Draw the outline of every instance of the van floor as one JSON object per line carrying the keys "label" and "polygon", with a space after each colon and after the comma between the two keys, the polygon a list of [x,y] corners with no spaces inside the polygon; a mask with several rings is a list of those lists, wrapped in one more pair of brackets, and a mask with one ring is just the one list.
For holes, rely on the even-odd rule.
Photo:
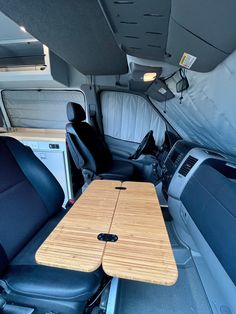
{"label": "van floor", "polygon": [[210,306],[198,273],[188,249],[179,242],[173,230],[171,222],[166,222],[166,224],[173,250],[176,258],[178,268],[179,276],[176,284],[169,287],[126,280],[120,280],[120,281],[116,314],[170,314],[174,313],[185,314],[199,313],[204,314],[212,313]]}

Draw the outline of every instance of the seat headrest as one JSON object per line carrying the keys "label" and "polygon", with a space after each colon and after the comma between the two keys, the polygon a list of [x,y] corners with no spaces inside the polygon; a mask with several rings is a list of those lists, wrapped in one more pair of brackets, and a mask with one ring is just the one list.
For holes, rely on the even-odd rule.
{"label": "seat headrest", "polygon": [[72,122],[80,122],[86,119],[86,114],[82,106],[79,104],[73,102],[69,102],[67,105],[67,116],[69,121]]}

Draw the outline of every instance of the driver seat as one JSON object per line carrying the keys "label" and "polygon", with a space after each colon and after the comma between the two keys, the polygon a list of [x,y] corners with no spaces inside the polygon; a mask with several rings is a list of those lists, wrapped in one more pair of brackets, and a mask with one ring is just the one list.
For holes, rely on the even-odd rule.
{"label": "driver seat", "polygon": [[66,126],[66,135],[68,147],[74,162],[77,168],[81,169],[86,183],[88,183],[95,178],[125,181],[132,180],[134,173],[134,167],[132,163],[128,161],[118,160],[113,160],[108,147],[106,144],[91,125],[83,121],[87,118],[85,112],[81,105],[70,101],[67,105],[67,117],[70,122]]}

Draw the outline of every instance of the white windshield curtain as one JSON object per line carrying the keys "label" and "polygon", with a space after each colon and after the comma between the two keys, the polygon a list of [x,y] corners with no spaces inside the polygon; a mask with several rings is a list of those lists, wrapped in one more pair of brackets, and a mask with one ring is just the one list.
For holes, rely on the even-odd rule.
{"label": "white windshield curtain", "polygon": [[14,127],[25,127],[55,129],[64,129],[68,121],[66,111],[67,103],[71,101],[79,103],[85,108],[85,103],[84,94],[79,91],[74,91],[66,90],[68,91],[56,90],[4,90],[2,92],[4,104],[12,125]]}
{"label": "white windshield curtain", "polygon": [[190,71],[185,71],[190,85],[188,90],[183,92],[183,99],[181,103],[179,102],[180,94],[176,93],[175,85],[179,78],[177,75],[171,80],[167,82],[170,89],[175,93],[176,97],[166,102],[166,109],[164,103],[159,103],[152,99],[152,101],[169,122],[184,139],[236,156],[236,51],[230,56],[225,61],[212,71],[208,73],[198,73]]}
{"label": "white windshield curtain", "polygon": [[142,97],[137,95],[120,92],[106,91],[101,93],[101,99],[103,122],[104,134],[122,140],[140,143],[148,131],[153,130],[155,140],[157,145],[163,145],[166,127],[165,123],[154,108]]}

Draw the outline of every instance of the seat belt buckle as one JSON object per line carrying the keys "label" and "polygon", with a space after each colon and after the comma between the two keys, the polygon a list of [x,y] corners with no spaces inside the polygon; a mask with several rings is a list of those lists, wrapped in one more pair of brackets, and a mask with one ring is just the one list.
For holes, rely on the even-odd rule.
{"label": "seat belt buckle", "polygon": [[1,289],[7,294],[9,294],[11,290],[9,289],[7,284],[4,280],[0,279],[0,289]]}
{"label": "seat belt buckle", "polygon": [[65,207],[68,211],[73,205],[74,205],[75,201],[74,199],[69,199],[66,204]]}

